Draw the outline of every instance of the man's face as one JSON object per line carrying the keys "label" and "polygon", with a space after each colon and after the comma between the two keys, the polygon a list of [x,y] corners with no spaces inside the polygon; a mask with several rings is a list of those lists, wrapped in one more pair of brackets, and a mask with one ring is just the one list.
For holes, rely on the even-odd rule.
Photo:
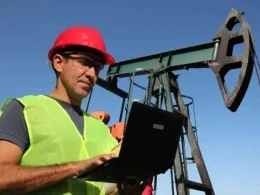
{"label": "man's face", "polygon": [[96,56],[88,54],[64,54],[62,55],[57,55],[54,58],[53,64],[58,73],[59,73],[60,79],[63,85],[69,96],[77,100],[81,100],[87,96],[94,86],[96,84],[99,73],[103,69],[103,64],[99,63],[102,60]]}

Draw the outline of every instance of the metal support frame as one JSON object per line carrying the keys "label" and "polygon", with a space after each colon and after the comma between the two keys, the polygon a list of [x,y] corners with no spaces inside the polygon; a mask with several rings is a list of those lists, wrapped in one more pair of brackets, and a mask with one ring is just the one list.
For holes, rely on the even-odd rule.
{"label": "metal support frame", "polygon": [[[202,183],[203,184],[193,182],[188,180],[187,163],[184,162],[186,158],[181,155],[182,146],[181,144],[177,150],[173,169],[175,177],[176,190],[178,195],[189,195],[189,188],[196,190],[204,191],[208,195],[214,195],[214,191],[201,153],[193,128],[192,124],[189,118],[189,114],[186,106],[181,95],[177,80],[177,76],[170,72],[166,71],[164,66],[162,65],[159,72],[153,72],[150,76],[148,91],[149,92],[146,98],[146,103],[149,104],[153,95],[158,94],[158,90],[162,89],[163,93],[160,94],[162,100],[165,104],[165,108],[167,111],[174,112],[175,110],[173,104],[172,93],[174,97],[179,111],[188,117],[185,126],[185,132],[183,132],[182,137],[187,136],[190,145],[192,149],[192,155],[197,166],[198,170]],[[181,140],[182,145],[184,140]],[[158,105],[161,109],[160,105]]]}
{"label": "metal support frame", "polygon": [[[136,76],[150,74],[150,72],[156,70],[162,64],[164,64],[167,71],[172,71],[196,68],[210,68],[215,75],[221,92],[222,97],[226,106],[230,111],[235,112],[241,104],[250,82],[254,65],[254,47],[250,28],[248,24],[241,13],[236,10],[232,9],[225,22],[213,38],[213,42],[203,44],[190,47],[173,50],[151,55],[118,62],[110,66],[107,73],[107,81],[115,83],[115,79],[131,76],[134,71]],[[230,70],[240,68],[240,72],[238,80],[233,91],[229,91],[225,83],[225,77]],[[244,45],[244,54],[241,56],[237,56],[233,55],[234,46],[243,43]],[[234,31],[233,28],[237,23],[241,23],[241,29],[238,31]]]}
{"label": "metal support frame", "polygon": [[[156,98],[156,106],[161,108],[164,101],[166,110],[173,112],[177,109],[189,118],[188,119],[182,134],[179,147],[177,151],[173,167],[171,170],[172,194],[174,194],[174,181],[177,195],[189,195],[189,189],[204,191],[206,195],[214,195],[214,191],[210,179],[196,136],[196,129],[193,127],[189,117],[189,111],[183,100],[186,97],[181,94],[178,84],[177,77],[172,71],[193,68],[208,68],[212,70],[216,77],[225,105],[230,111],[235,112],[238,108],[242,101],[246,92],[251,79],[254,62],[254,48],[250,28],[243,16],[243,14],[234,9],[232,9],[225,22],[214,38],[213,42],[186,48],[164,52],[129,60],[118,62],[109,67],[106,80],[99,78],[97,84],[109,91],[123,98],[122,107],[119,119],[121,122],[126,98],[131,104],[131,96],[134,84],[132,79],[128,93],[123,90],[118,88],[117,83],[120,78],[129,77],[133,77],[141,75],[149,75],[149,82],[144,103],[150,103],[152,96]],[[190,181],[188,177],[187,164],[187,158],[183,149],[185,147],[184,138],[186,135],[192,152],[192,159],[196,165],[201,179],[201,183]],[[241,68],[238,81],[233,91],[229,92],[225,84],[225,76],[230,70]],[[234,44],[244,43],[244,56],[233,56],[233,50]],[[236,23],[241,23],[241,29],[237,32],[232,30]],[[154,180],[155,183],[154,188],[156,188],[157,176]],[[177,105],[173,105],[173,99],[174,99]]]}

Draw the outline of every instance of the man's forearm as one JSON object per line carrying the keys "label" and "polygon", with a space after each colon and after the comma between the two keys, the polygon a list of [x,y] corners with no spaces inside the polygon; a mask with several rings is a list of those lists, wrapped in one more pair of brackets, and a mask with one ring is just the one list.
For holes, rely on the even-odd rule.
{"label": "man's forearm", "polygon": [[59,182],[76,174],[75,167],[73,164],[59,165],[54,166],[36,167],[24,167],[16,165],[10,164],[0,165],[0,192],[29,192]]}

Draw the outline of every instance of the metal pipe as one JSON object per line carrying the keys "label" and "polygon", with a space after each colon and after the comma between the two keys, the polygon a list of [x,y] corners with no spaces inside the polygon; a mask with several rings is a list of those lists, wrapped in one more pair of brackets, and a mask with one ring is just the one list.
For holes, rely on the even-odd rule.
{"label": "metal pipe", "polygon": [[213,61],[214,60],[218,59],[217,58],[218,53],[219,49],[220,41],[221,40],[217,39],[215,41],[214,51],[212,59],[213,57]]}

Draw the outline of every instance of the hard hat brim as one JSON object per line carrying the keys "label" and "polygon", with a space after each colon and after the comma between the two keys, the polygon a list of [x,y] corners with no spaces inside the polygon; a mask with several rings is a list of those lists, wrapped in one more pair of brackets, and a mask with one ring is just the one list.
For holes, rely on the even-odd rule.
{"label": "hard hat brim", "polygon": [[[97,53],[101,55],[102,57],[103,55],[104,61],[104,65],[111,65],[115,63],[115,59],[112,55],[107,52],[104,52],[91,47],[85,46],[83,48],[85,48],[89,51],[94,51],[92,52]],[[69,45],[65,45],[58,47],[53,47],[49,50],[48,55],[49,60],[52,61],[53,53],[54,53],[58,50],[63,49],[61,50],[66,50],[66,48],[73,47],[78,47],[78,45],[70,44]],[[81,48],[82,48],[82,46],[80,46]],[[84,52],[83,50],[82,52]]]}
{"label": "hard hat brim", "polygon": [[113,56],[106,52],[102,52],[105,57],[105,65],[111,65],[115,63],[115,60]]}

